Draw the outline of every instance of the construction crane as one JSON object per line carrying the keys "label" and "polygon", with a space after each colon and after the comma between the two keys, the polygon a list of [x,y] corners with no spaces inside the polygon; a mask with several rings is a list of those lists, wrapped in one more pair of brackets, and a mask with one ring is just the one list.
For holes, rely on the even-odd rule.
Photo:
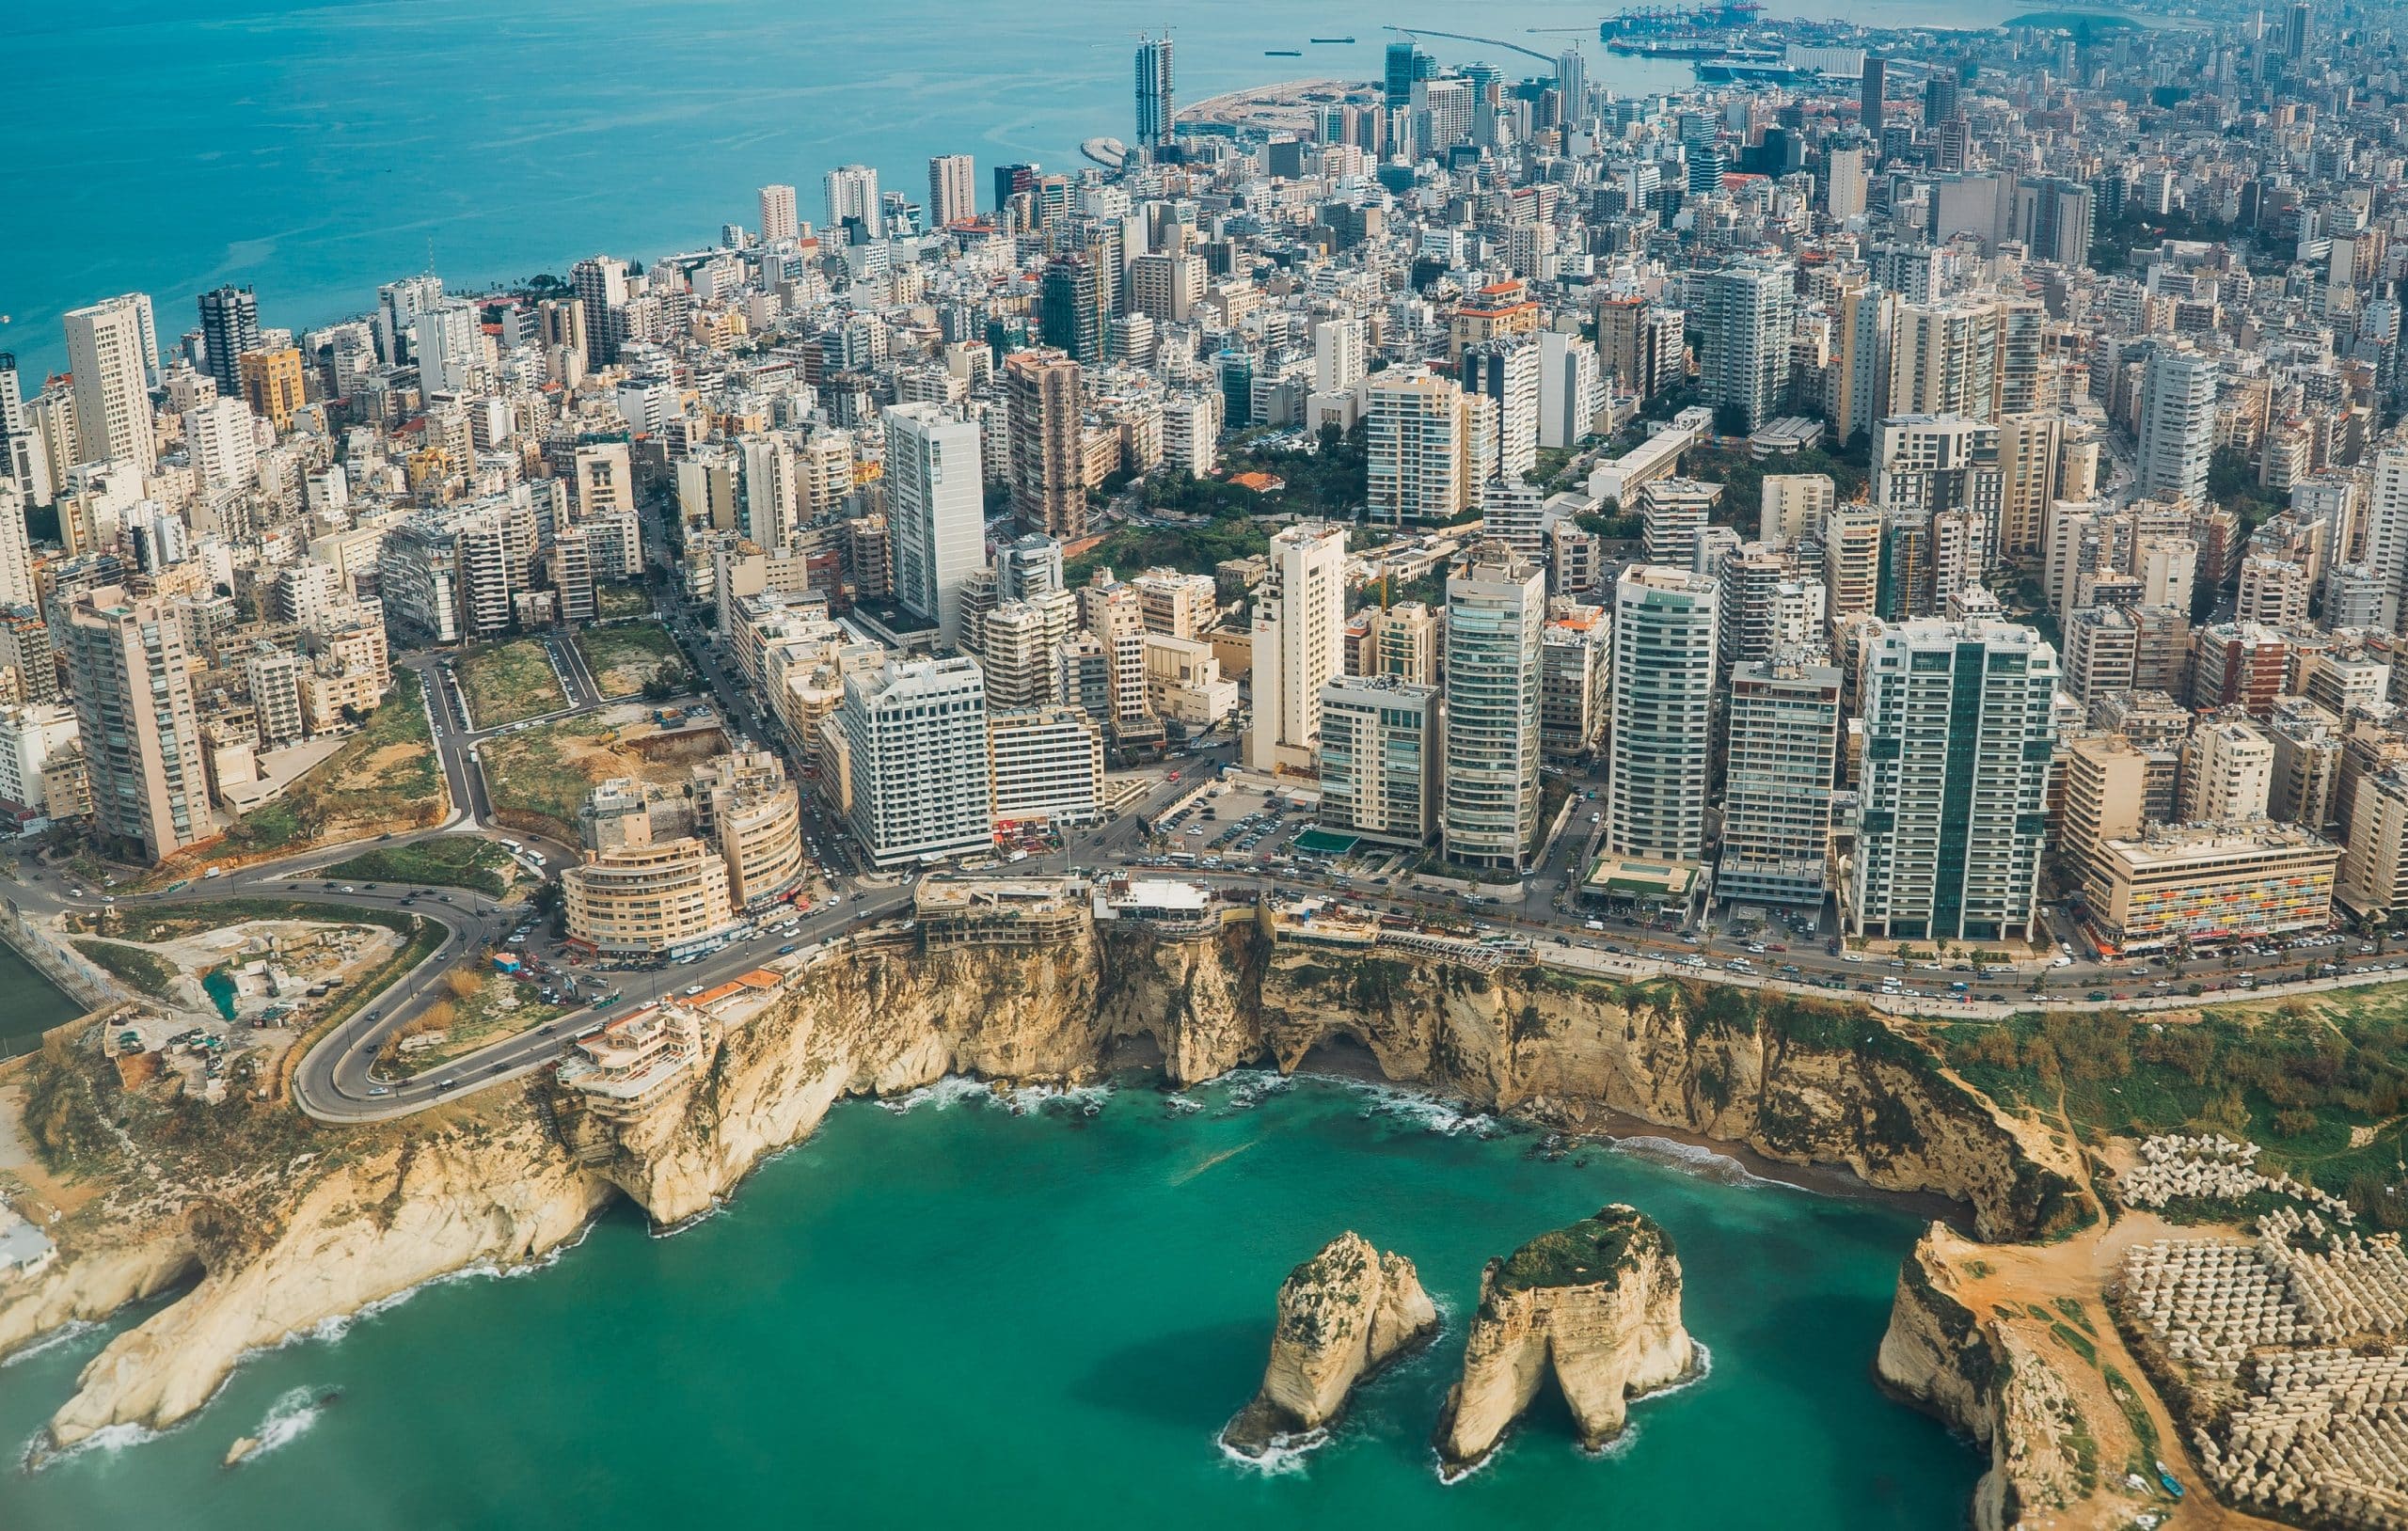
{"label": "construction crane", "polygon": [[1556,64],[1556,56],[1501,39],[1423,28],[1410,28],[1389,24],[1383,28],[1409,39],[1423,36],[1466,41],[1501,48],[1535,58],[1550,65]]}

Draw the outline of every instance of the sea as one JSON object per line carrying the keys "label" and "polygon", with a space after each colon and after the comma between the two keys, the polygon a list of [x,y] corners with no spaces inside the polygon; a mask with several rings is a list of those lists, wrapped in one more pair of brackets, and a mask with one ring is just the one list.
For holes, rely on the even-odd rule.
{"label": "sea", "polygon": [[[974,155],[984,207],[992,165],[1029,162],[1076,171],[1082,139],[1133,134],[1133,41],[1171,29],[1180,102],[1291,78],[1377,78],[1389,25],[1480,34],[1487,43],[1415,33],[1443,64],[1487,59],[1519,76],[1577,43],[1596,82],[1629,95],[1692,84],[1687,65],[1611,57],[1598,44],[1596,22],[1617,3],[1226,0],[1205,8],[1103,0],[1031,7],[976,0],[864,5],[826,0],[80,0],[81,4],[11,6],[0,52],[0,134],[11,168],[0,230],[0,351],[15,353],[29,393],[65,363],[60,314],[124,291],[153,295],[163,346],[197,324],[195,295],[226,282],[255,287],[264,325],[302,329],[370,308],[377,284],[433,268],[456,290],[482,290],[606,251],[638,260],[710,245],[725,222],[756,227],[759,184],[795,183],[804,218],[824,219],[821,176],[841,163],[874,165],[884,185],[924,200],[930,155]],[[2029,8],[1998,0],[1769,0],[1767,14],[1839,19],[1877,27],[1992,26]]]}
{"label": "sea", "polygon": [[41,1032],[81,1015],[83,1007],[53,984],[13,949],[0,942],[0,1061],[38,1047]]}
{"label": "sea", "polygon": [[[1854,1531],[1960,1525],[1985,1457],[1877,1390],[1871,1365],[1919,1217],[1893,1202],[1773,1184],[1725,1157],[1662,1140],[1566,1142],[1448,1103],[1346,1080],[1246,1072],[1178,1095],[1142,1074],[1089,1090],[1006,1097],[957,1081],[894,1102],[841,1104],[815,1136],[764,1166],[718,1211],[665,1236],[621,1211],[549,1263],[521,1274],[468,1273],[249,1358],[198,1415],[159,1435],[120,1429],[60,1459],[0,1471],[0,1526],[25,1531],[338,1525],[356,1531],[531,1527],[974,1525],[1040,1528],[1571,1525]],[[1482,1469],[1442,1484],[1428,1440],[1462,1350],[1484,1260],[1616,1200],[1640,1207],[1671,1235],[1685,1271],[1684,1318],[1711,1361],[1698,1380],[1634,1405],[1631,1429],[1600,1454],[1584,1454],[1552,1389]],[[1434,1346],[1362,1388],[1350,1413],[1317,1445],[1259,1465],[1225,1455],[1216,1434],[1259,1382],[1278,1285],[1291,1266],[1345,1228],[1412,1258],[1445,1317]],[[83,1329],[0,1367],[0,1447],[24,1451],[115,1327]],[[239,1436],[262,1443],[239,1467],[220,1462]]]}

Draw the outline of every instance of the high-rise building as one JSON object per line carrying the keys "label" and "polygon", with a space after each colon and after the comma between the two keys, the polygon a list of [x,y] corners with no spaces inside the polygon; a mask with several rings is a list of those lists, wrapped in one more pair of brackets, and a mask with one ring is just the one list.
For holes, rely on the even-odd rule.
{"label": "high-rise building", "polygon": [[1701,389],[1708,403],[1734,413],[1741,429],[1751,431],[1778,414],[1787,383],[1794,308],[1792,276],[1788,266],[1746,260],[1704,274],[1699,280],[1703,327],[1700,375]]}
{"label": "high-rise building", "polygon": [[135,597],[119,587],[104,586],[79,593],[67,607],[65,646],[96,826],[102,832],[137,848],[144,860],[154,864],[211,833],[200,733],[190,681],[183,621],[158,599]]}
{"label": "high-rise building", "polygon": [[1886,87],[1886,58],[1869,55],[1862,61],[1860,82],[1860,124],[1876,145],[1879,144],[1884,124]]}
{"label": "high-rise building", "polygon": [[1735,664],[1730,679],[1726,777],[1722,804],[1722,836],[1715,896],[1726,900],[1820,904],[1827,889],[1832,796],[1842,719],[1840,672],[1832,667],[1778,662]]}
{"label": "high-rise building", "polygon": [[39,593],[34,576],[25,515],[26,497],[15,481],[0,477],[0,611],[37,604]]}
{"label": "high-rise building", "polygon": [[1382,674],[1335,678],[1322,687],[1320,705],[1320,823],[1334,829],[1378,841],[1412,845],[1425,844],[1436,828],[1442,706],[1435,687]]}
{"label": "high-rise building", "polygon": [[240,396],[239,357],[261,346],[257,300],[251,288],[228,285],[200,294],[198,302],[206,371],[216,380],[220,393],[228,398]]}
{"label": "high-rise building", "polygon": [[878,172],[873,166],[848,164],[828,171],[823,181],[829,228],[858,230],[857,243],[876,243],[882,235],[882,214]]}
{"label": "high-rise building", "polygon": [[980,426],[930,402],[895,405],[885,410],[886,450],[884,475],[896,599],[911,613],[937,625],[947,646],[960,642],[960,592],[984,563],[983,475]]}
{"label": "high-rise building", "polygon": [[2205,505],[2208,475],[2215,435],[2215,404],[2218,369],[2214,359],[2194,350],[2162,346],[2151,352],[2145,368],[2137,455],[2141,489],[2149,497]]}
{"label": "high-rise building", "polygon": [[1170,143],[1175,130],[1174,44],[1167,36],[1161,39],[1141,39],[1134,53],[1135,109],[1135,146],[1142,150],[1154,154]]}
{"label": "high-rise building", "polygon": [[78,463],[120,462],[146,475],[156,466],[155,433],[149,389],[147,355],[152,355],[149,299],[128,296],[69,311],[63,319],[72,382]]}
{"label": "high-rise building", "polygon": [[1064,253],[1047,263],[1039,283],[1038,314],[1043,342],[1067,354],[1071,360],[1089,366],[1103,363],[1110,311],[1111,285],[1101,263],[1086,252]]}
{"label": "high-rise building", "polygon": [[1609,854],[1696,862],[1703,856],[1710,778],[1719,594],[1715,580],[1686,569],[1642,564],[1624,569],[1615,587],[1611,715],[1608,736],[1605,845]]}
{"label": "high-rise building", "polygon": [[2395,447],[2384,450],[2377,456],[2373,493],[2368,508],[2364,561],[2371,576],[2369,597],[2365,604],[2372,608],[2370,624],[2385,631],[2398,631],[2408,613],[2408,450]]}
{"label": "high-rise building", "polygon": [[941,229],[952,224],[974,219],[977,214],[974,157],[965,153],[933,156],[928,163],[929,184],[927,220],[931,229]]}
{"label": "high-rise building", "polygon": [[1572,450],[1597,430],[1597,423],[1606,404],[1605,386],[1596,346],[1584,338],[1549,330],[1539,336],[1538,447],[1548,450]]}
{"label": "high-rise building", "polygon": [[1307,769],[1318,748],[1322,687],[1344,671],[1347,528],[1337,524],[1301,523],[1273,534],[1268,551],[1269,574],[1258,592],[1251,642],[1253,724],[1244,740],[1247,765],[1261,771]]}
{"label": "high-rise building", "polygon": [[571,267],[570,281],[583,312],[587,364],[597,367],[617,359],[619,347],[619,324],[628,301],[626,263],[613,257],[596,256],[578,260]]}
{"label": "high-rise building", "polygon": [[848,821],[867,860],[884,869],[983,849],[992,844],[991,766],[984,681],[977,662],[966,655],[928,659],[888,659],[876,670],[848,674],[834,723],[845,749]]}
{"label": "high-rise building", "polygon": [[258,452],[251,411],[239,398],[220,397],[183,412],[182,419],[186,451],[195,478],[204,493],[252,488],[258,478]]}
{"label": "high-rise building", "polygon": [[1393,525],[1452,520],[1470,505],[1474,469],[1464,393],[1454,381],[1428,372],[1396,369],[1372,375],[1367,382],[1368,505],[1370,521]]}
{"label": "high-rise building", "polygon": [[1502,479],[1511,482],[1535,469],[1540,432],[1541,347],[1535,337],[1524,336],[1491,340],[1464,348],[1461,373],[1467,390],[1490,398],[1496,408],[1495,458],[1474,466],[1478,480]]}
{"label": "high-rise building", "polygon": [[771,184],[761,187],[758,193],[761,239],[764,243],[773,245],[797,239],[800,235],[797,188],[790,184]]}
{"label": "high-rise building", "polygon": [[461,392],[469,388],[472,371],[483,363],[484,337],[477,307],[465,299],[448,299],[420,313],[416,322],[414,346],[423,389],[428,393]]}
{"label": "high-rise building", "polygon": [[1466,566],[1449,577],[1443,678],[1445,703],[1441,829],[1444,855],[1456,865],[1518,874],[1537,837],[1542,748],[1539,710],[1546,601],[1544,570],[1499,543],[1483,540],[1469,550]]}
{"label": "high-rise building", "polygon": [[2232,825],[2268,816],[2274,777],[2275,753],[2273,740],[2243,715],[2205,720],[2195,727],[2182,749],[2181,815],[2184,822]]}
{"label": "high-rise building", "polygon": [[1023,528],[1066,539],[1083,535],[1087,521],[1082,443],[1082,368],[1058,349],[1015,352],[1005,359],[1010,479],[1014,513]]}
{"label": "high-rise building", "polygon": [[1986,422],[1997,416],[1999,311],[1995,305],[1979,301],[1946,300],[1931,303],[1900,303],[1892,324],[1887,409],[1892,414],[1954,415]]}
{"label": "high-rise building", "polygon": [[254,349],[237,358],[241,384],[240,396],[255,414],[269,420],[279,433],[290,429],[294,416],[307,402],[305,371],[299,349],[288,346],[275,349]]}
{"label": "high-rise building", "polygon": [[1892,337],[1899,297],[1860,277],[1839,293],[1832,323],[1832,356],[1827,415],[1843,444],[1869,435],[1876,422],[1889,413]]}
{"label": "high-rise building", "polygon": [[1983,618],[1957,623],[1933,618],[1887,626],[1867,639],[1861,687],[1864,733],[1860,841],[1847,901],[1850,928],[1858,934],[1898,939],[1990,940],[2029,937],[2033,925],[2054,738],[2055,652],[2030,628]]}
{"label": "high-rise building", "polygon": [[1861,143],[1832,146],[1826,153],[1826,181],[1825,212],[1835,222],[1843,222],[1864,213],[1867,200],[1867,182],[1865,167],[1867,150]]}

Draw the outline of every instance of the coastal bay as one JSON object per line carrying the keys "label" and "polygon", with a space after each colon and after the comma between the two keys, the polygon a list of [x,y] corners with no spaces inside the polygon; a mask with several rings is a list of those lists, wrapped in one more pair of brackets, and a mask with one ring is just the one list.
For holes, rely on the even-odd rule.
{"label": "coastal bay", "polygon": [[[1416,1527],[1601,1509],[1631,1523],[1906,1527],[1956,1523],[1983,1462],[1934,1422],[1881,1397],[1867,1368],[1919,1219],[1881,1200],[1814,1194],[1750,1179],[1729,1161],[1692,1153],[1697,1174],[1595,1142],[1556,1152],[1542,1133],[1378,1086],[1244,1072],[1174,1097],[1141,1074],[1069,1097],[1022,1094],[1017,1113],[954,1081],[894,1103],[841,1105],[816,1134],[750,1178],[724,1207],[666,1239],[616,1212],[548,1266],[515,1279],[445,1281],[385,1310],[250,1358],[200,1413],[153,1440],[122,1428],[35,1473],[0,1477],[0,1523],[38,1531],[103,1523],[262,1525],[340,1503],[348,1526],[859,1523],[1121,1523],[1133,1504],[1173,1525],[1318,1523],[1336,1512]],[[1680,1243],[1689,1327],[1714,1358],[1703,1381],[1633,1406],[1631,1430],[1600,1460],[1578,1453],[1564,1407],[1551,1397],[1478,1475],[1443,1487],[1427,1444],[1488,1255],[1614,1199],[1641,1207]],[[1290,1266],[1345,1225],[1411,1256],[1448,1318],[1435,1346],[1367,1387],[1330,1443],[1269,1475],[1224,1458],[1213,1436],[1257,1383],[1269,1331],[1266,1296]],[[104,1335],[92,1331],[0,1368],[0,1440],[28,1442]],[[242,1434],[265,1444],[238,1470],[217,1464]]]}
{"label": "coastal bay", "polygon": [[[257,287],[263,324],[305,328],[369,308],[378,284],[434,266],[455,291],[515,281],[602,249],[639,260],[709,244],[723,221],[754,222],[753,188],[769,181],[797,183],[806,219],[823,219],[818,178],[840,163],[875,165],[886,187],[924,198],[928,156],[974,154],[983,206],[991,166],[1026,160],[1076,172],[1082,138],[1130,132],[1129,39],[1163,22],[1159,8],[1110,0],[1036,11],[941,0],[899,20],[883,9],[765,0],[522,0],[502,13],[469,0],[254,1],[198,9],[159,0],[106,0],[11,20],[9,91],[0,98],[0,133],[23,163],[74,170],[23,179],[0,261],[0,351],[14,352],[29,383],[66,365],[58,318],[67,309],[129,290],[155,296],[163,345],[194,324],[193,295],[226,281]],[[1354,37],[1354,44],[1309,48],[1308,71],[1376,78],[1388,24],[1465,30],[1459,8],[1428,1],[1291,7],[1243,0],[1178,33],[1180,103],[1306,71],[1261,52],[1315,35]],[[1693,84],[1687,65],[1605,55],[1594,27],[1616,6],[1517,0],[1481,10],[1481,33],[1545,52],[1580,40],[1592,80],[1629,94]],[[1859,25],[1962,27],[2003,23],[2013,5],[1864,0],[1846,11]],[[1442,59],[1541,67],[1497,46],[1425,37]],[[1817,18],[1834,13],[1817,0],[1776,0],[1767,13]]]}

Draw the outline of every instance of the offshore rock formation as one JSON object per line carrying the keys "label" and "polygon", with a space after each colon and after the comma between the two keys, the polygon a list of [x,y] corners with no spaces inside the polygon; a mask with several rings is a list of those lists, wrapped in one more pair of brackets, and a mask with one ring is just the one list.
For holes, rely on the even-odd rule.
{"label": "offshore rock formation", "polygon": [[[1292,1070],[1323,1043],[1348,1040],[1369,1049],[1389,1078],[1575,1127],[1618,1113],[1735,1142],[1789,1161],[1844,1163],[1882,1188],[1936,1192],[1970,1202],[1985,1237],[2029,1237],[2079,1216],[2079,1192],[2033,1160],[1992,1109],[1875,1020],[1735,991],[1579,981],[1536,970],[1482,974],[1444,963],[1407,963],[1288,950],[1250,924],[1183,941],[1120,927],[1034,948],[867,949],[830,955],[791,975],[765,1009],[717,1036],[697,1065],[634,1119],[599,1120],[564,1091],[489,1092],[455,1107],[372,1129],[285,1124],[310,1151],[206,1170],[172,1159],[124,1174],[125,1194],[55,1230],[63,1257],[33,1281],[0,1286],[0,1353],[68,1319],[97,1318],[197,1273],[198,1285],[96,1356],[52,1428],[62,1445],[114,1423],[170,1424],[201,1404],[246,1351],[469,1265],[531,1260],[574,1237],[601,1207],[622,1192],[664,1225],[706,1210],[763,1158],[808,1134],[833,1101],[847,1095],[895,1095],[956,1073],[1026,1082],[1082,1082],[1120,1063],[1159,1061],[1172,1083],[1188,1084],[1259,1060]],[[82,1124],[81,1142],[148,1154],[112,1120]],[[116,1082],[95,1074],[46,1097],[106,1103]],[[24,1065],[71,1070],[65,1048]]]}
{"label": "offshore rock formation", "polygon": [[1432,1338],[1438,1325],[1437,1310],[1418,1282],[1414,1264],[1400,1255],[1380,1252],[1350,1230],[1291,1271],[1279,1289],[1269,1361],[1260,1391],[1223,1432],[1226,1446],[1255,1457],[1288,1440],[1324,1428],[1342,1413],[1354,1386],[1392,1361]]}
{"label": "offshore rock formation", "polygon": [[1444,1470],[1451,1478],[1482,1460],[1536,1397],[1545,1376],[1551,1371],[1574,1415],[1584,1447],[1594,1450],[1623,1431],[1628,1398],[1670,1385],[1691,1373],[1698,1353],[1681,1320],[1681,1270],[1671,1240],[1652,1220],[1626,1205],[1613,1204],[1579,1223],[1535,1239],[1483,1271],[1481,1303],[1467,1341],[1462,1381],[1450,1391],[1434,1438]]}

